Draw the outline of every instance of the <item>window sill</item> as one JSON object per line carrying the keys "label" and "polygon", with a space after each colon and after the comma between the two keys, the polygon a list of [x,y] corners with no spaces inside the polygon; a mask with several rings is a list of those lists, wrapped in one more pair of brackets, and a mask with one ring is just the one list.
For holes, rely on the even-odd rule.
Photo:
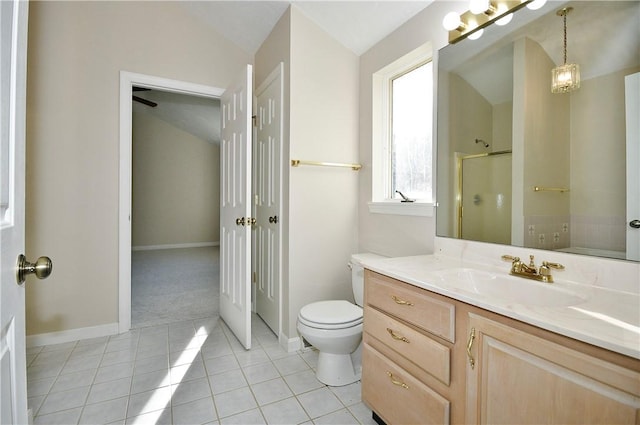
{"label": "window sill", "polygon": [[399,215],[414,216],[433,217],[434,205],[435,204],[423,202],[403,203],[398,201],[396,202],[369,202],[368,205],[370,213],[384,214]]}

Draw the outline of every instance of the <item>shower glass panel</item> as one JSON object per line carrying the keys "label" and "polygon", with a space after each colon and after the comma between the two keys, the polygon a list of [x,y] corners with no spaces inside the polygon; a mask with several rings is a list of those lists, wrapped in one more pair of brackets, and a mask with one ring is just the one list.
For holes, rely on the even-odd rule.
{"label": "shower glass panel", "polygon": [[512,186],[511,182],[512,156],[509,152],[484,155],[471,155],[460,159],[460,189],[461,210],[459,230],[463,239],[505,244],[511,244],[511,198]]}

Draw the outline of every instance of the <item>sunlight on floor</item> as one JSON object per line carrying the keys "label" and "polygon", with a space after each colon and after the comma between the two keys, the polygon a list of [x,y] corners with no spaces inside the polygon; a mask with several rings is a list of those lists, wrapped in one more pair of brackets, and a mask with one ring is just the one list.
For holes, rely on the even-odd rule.
{"label": "sunlight on floor", "polygon": [[[131,423],[135,425],[141,425],[156,424],[164,411],[164,407],[169,406],[171,398],[178,388],[189,368],[182,368],[178,371],[171,367],[157,389],[141,410],[141,413],[153,410],[151,413],[137,418]],[[205,342],[206,330],[204,327],[200,327],[178,359],[173,366],[182,365],[191,365]],[[159,390],[168,386],[172,389],[168,392]],[[161,410],[156,410],[158,406],[163,406]]]}

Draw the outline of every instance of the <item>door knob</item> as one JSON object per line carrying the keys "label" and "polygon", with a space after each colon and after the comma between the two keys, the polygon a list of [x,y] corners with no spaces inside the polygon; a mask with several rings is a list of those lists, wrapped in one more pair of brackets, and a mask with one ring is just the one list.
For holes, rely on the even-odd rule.
{"label": "door knob", "polygon": [[28,262],[23,254],[20,254],[18,258],[16,276],[18,285],[22,285],[25,281],[27,275],[34,274],[39,279],[45,279],[52,273],[52,262],[50,258],[44,256],[37,259],[35,263]]}
{"label": "door knob", "polygon": [[629,222],[629,226],[636,229],[640,228],[640,220],[636,219]]}
{"label": "door knob", "polygon": [[236,225],[240,225],[244,226],[245,224],[245,218],[243,217],[239,218],[237,218],[236,221]]}
{"label": "door knob", "polygon": [[268,223],[278,223],[278,217],[274,215],[275,216],[269,217],[268,221],[270,222]]}
{"label": "door knob", "polygon": [[257,218],[247,217],[247,224],[250,225],[255,225],[257,220],[255,219]]}

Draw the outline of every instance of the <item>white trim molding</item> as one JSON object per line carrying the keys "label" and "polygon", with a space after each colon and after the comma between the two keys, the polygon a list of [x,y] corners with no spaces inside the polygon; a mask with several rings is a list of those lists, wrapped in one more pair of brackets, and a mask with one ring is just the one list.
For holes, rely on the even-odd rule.
{"label": "white trim molding", "polygon": [[120,71],[120,119],[119,146],[120,151],[119,162],[119,277],[118,332],[122,333],[130,330],[131,324],[131,218],[132,193],[132,103],[131,98],[133,86],[143,87],[204,97],[219,98],[225,89],[125,71]]}
{"label": "white trim molding", "polygon": [[131,249],[133,251],[148,251],[153,250],[176,249],[183,249],[194,248],[209,247],[218,246],[221,244],[218,242],[197,242],[195,243],[169,244],[155,245],[132,246]]}
{"label": "white trim molding", "polygon": [[279,340],[279,344],[287,353],[295,352],[303,348],[302,338],[299,337],[289,338],[283,333],[280,333]]}
{"label": "white trim molding", "polygon": [[26,344],[27,348],[71,342],[85,339],[102,337],[119,334],[119,323],[112,323],[102,325],[67,330],[40,334],[30,335],[26,337]]}
{"label": "white trim molding", "polygon": [[398,215],[399,215],[433,217],[434,208],[434,204],[422,202],[402,202],[383,201],[379,202],[368,202],[369,211],[372,213]]}

